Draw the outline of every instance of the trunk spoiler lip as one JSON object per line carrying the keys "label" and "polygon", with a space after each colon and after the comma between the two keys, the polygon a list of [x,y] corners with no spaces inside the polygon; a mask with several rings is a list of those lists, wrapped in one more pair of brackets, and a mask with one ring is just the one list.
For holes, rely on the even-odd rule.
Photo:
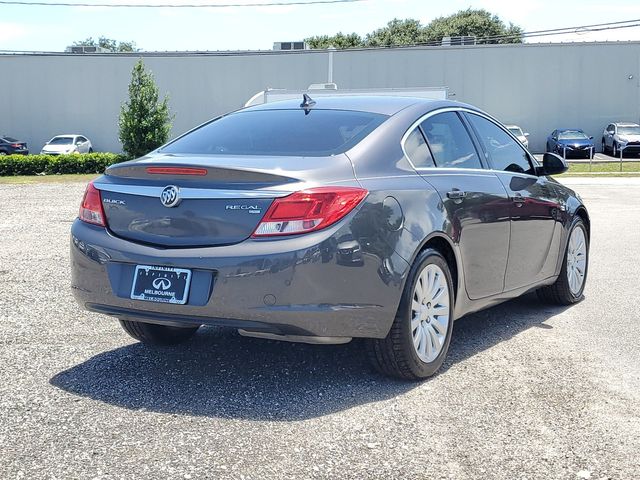
{"label": "trunk spoiler lip", "polygon": [[[251,198],[280,198],[294,193],[290,190],[259,189],[253,190],[225,189],[193,188],[188,187],[177,187],[179,190],[179,194],[182,199],[228,199]],[[157,186],[125,185],[119,184],[105,183],[94,181],[95,188],[101,191],[133,195],[160,198],[163,190],[167,187]]]}

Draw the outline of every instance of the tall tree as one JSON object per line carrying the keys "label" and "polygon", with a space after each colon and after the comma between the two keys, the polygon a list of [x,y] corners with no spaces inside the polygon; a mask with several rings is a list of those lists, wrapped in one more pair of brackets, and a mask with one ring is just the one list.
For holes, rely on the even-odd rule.
{"label": "tall tree", "polygon": [[345,34],[339,31],[336,35],[330,36],[325,35],[310,37],[304,40],[312,49],[325,49],[332,47],[340,49],[360,47],[364,46],[364,41],[357,33]]}
{"label": "tall tree", "polygon": [[97,39],[97,41],[90,37],[84,40],[74,42],[74,46],[98,46],[106,49],[111,52],[117,53],[138,52],[140,50],[133,41],[123,41],[119,42],[113,39],[102,36]]}
{"label": "tall tree", "polygon": [[[511,23],[507,26],[499,17],[483,9],[472,9],[470,8],[445,17],[439,17],[430,22],[424,29],[426,36],[428,42],[437,42],[441,41],[443,37],[452,36],[474,36],[478,38],[479,43],[522,43],[522,36],[523,30],[519,27]],[[489,37],[504,37],[502,38],[491,38]]]}
{"label": "tall tree", "polygon": [[131,81],[129,85],[129,100],[122,105],[119,121],[119,139],[123,146],[123,150],[132,157],[140,157],[166,143],[170,135],[172,117],[169,111],[167,96],[160,102],[158,88],[151,73],[146,71],[141,58],[133,68]]}
{"label": "tall tree", "polygon": [[424,29],[421,25],[419,20],[413,19],[408,19],[402,20],[395,18],[384,27],[373,32],[367,35],[365,40],[366,46],[375,47],[379,46],[410,45],[426,42],[426,37]]}

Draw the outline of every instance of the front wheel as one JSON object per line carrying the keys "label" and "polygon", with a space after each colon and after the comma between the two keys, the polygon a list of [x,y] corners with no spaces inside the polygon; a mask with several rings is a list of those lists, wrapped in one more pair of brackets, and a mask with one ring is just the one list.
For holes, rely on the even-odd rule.
{"label": "front wheel", "polygon": [[453,284],[449,267],[444,257],[437,250],[427,249],[420,254],[416,260],[407,280],[396,316],[387,337],[383,339],[372,339],[368,342],[369,354],[374,367],[383,374],[404,379],[419,380],[433,375],[441,366],[446,356],[450,343],[453,325],[453,311],[454,301]]}
{"label": "front wheel", "polygon": [[152,345],[173,345],[185,342],[195,334],[200,326],[178,327],[170,326],[120,319],[120,323],[125,332],[135,339],[140,341],[145,344]]}
{"label": "front wheel", "polygon": [[614,140],[612,147],[612,155],[613,157],[617,157],[618,155],[618,148],[616,143]]}
{"label": "front wheel", "polygon": [[562,305],[568,305],[576,303],[584,298],[583,294],[586,282],[588,269],[589,241],[586,227],[583,220],[577,216],[573,220],[560,274],[558,278],[554,284],[543,287],[537,290],[538,297],[544,302]]}

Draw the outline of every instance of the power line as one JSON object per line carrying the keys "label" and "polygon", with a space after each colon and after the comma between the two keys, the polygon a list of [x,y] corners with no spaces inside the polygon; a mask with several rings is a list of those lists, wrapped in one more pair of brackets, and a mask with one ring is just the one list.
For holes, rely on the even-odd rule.
{"label": "power line", "polygon": [[14,0],[0,0],[0,4],[5,5],[32,6],[69,7],[96,7],[119,8],[208,8],[241,7],[260,7],[283,6],[294,6],[309,5],[328,4],[351,3],[369,1],[367,0],[315,0],[303,1],[299,0],[286,2],[282,1],[259,3],[260,2],[246,3],[204,4],[124,4],[100,3],[51,2],[28,1]]}

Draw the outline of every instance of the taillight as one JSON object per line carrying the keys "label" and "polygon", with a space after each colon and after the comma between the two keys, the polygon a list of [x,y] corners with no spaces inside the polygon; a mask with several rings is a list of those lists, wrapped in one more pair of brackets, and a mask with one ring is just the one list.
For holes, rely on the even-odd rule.
{"label": "taillight", "polygon": [[328,227],[343,218],[365,198],[368,193],[365,189],[353,187],[318,187],[296,192],[286,197],[275,199],[252,236],[256,237],[286,235],[305,233]]}
{"label": "taillight", "polygon": [[16,148],[20,148],[21,146],[21,144],[20,144],[14,143],[16,144],[11,144],[11,147]]}
{"label": "taillight", "polygon": [[99,190],[94,187],[93,182],[90,182],[86,188],[79,212],[79,217],[81,221],[101,226],[106,226],[104,211],[102,205],[101,196]]}

